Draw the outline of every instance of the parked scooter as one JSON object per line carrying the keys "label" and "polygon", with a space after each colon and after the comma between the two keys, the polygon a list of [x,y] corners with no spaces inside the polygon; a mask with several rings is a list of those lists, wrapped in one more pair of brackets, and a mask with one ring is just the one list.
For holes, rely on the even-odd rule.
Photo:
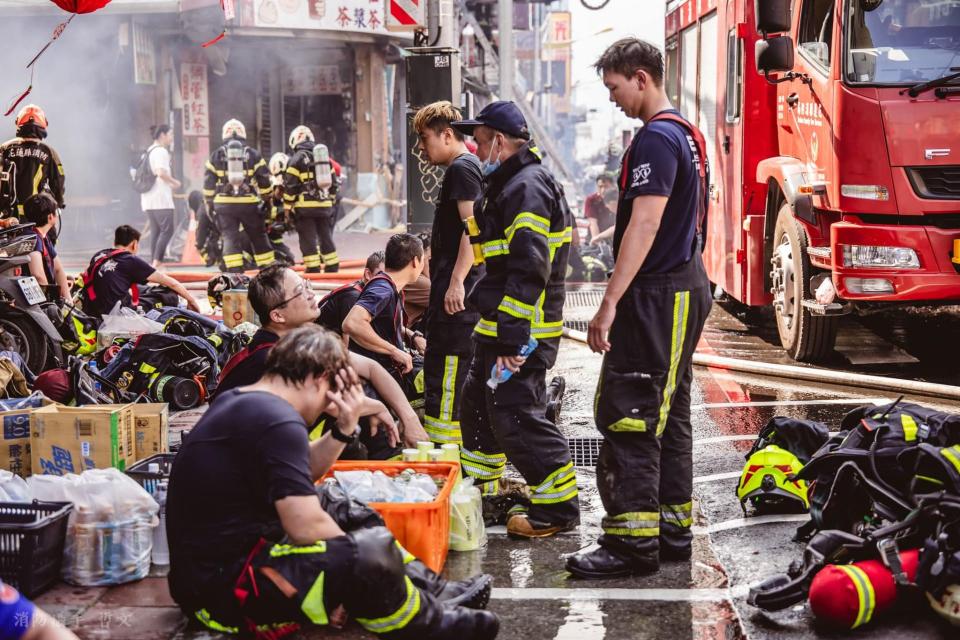
{"label": "parked scooter", "polygon": [[29,274],[29,255],[36,245],[36,236],[33,231],[33,224],[24,224],[0,230],[0,335],[7,347],[19,353],[28,367],[35,375],[52,366],[59,366],[63,361],[61,345],[62,338],[50,317],[58,317],[55,303],[49,302],[43,290],[35,278]]}

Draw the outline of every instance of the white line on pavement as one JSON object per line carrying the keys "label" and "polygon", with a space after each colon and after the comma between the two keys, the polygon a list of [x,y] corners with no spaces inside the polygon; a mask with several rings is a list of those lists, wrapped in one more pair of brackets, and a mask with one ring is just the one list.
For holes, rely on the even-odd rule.
{"label": "white line on pavement", "polygon": [[746,595],[749,588],[745,585],[728,588],[700,588],[680,589],[658,588],[493,588],[491,599],[502,600],[551,600],[578,601],[615,600],[677,602],[712,602],[723,601]]}
{"label": "white line on pavement", "polygon": [[763,516],[756,516],[745,518],[739,518],[712,524],[706,527],[695,526],[691,528],[694,535],[707,533],[711,534],[724,531],[765,524],[777,523],[805,522],[810,519],[808,514],[772,514]]}
{"label": "white line on pavement", "polygon": [[691,409],[733,408],[742,407],[763,407],[786,406],[831,405],[836,405],[861,404],[870,403],[876,405],[883,404],[892,401],[886,398],[850,398],[848,399],[832,399],[781,401],[734,402],[726,403],[716,403],[696,404],[691,406]]}
{"label": "white line on pavement", "polygon": [[[694,446],[708,444],[733,441],[751,441],[757,439],[757,434],[753,434],[751,435],[729,435],[709,437],[695,440],[693,442]],[[829,432],[831,437],[837,434],[839,432]]]}
{"label": "white line on pavement", "polygon": [[741,471],[734,471],[732,472],[728,472],[699,476],[693,478],[693,483],[698,484],[715,481],[733,479],[739,478],[741,475]]}

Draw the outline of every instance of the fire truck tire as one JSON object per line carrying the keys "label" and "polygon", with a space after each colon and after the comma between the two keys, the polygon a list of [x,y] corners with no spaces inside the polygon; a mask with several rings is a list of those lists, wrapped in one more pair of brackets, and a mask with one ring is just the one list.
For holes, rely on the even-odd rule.
{"label": "fire truck tire", "polygon": [[794,218],[789,204],[784,204],[780,209],[775,227],[771,265],[771,273],[774,310],[779,335],[782,345],[790,357],[800,362],[815,362],[823,360],[833,353],[839,319],[834,316],[820,316],[812,314],[802,304],[803,299],[810,296],[806,285],[813,274],[811,265],[806,251],[807,245],[806,235]]}

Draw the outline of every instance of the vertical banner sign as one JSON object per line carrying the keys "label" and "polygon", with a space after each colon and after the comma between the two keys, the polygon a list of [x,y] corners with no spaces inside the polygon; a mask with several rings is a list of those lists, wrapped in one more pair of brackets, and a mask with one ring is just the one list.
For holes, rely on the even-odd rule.
{"label": "vertical banner sign", "polygon": [[545,28],[545,45],[542,52],[541,59],[545,61],[568,61],[570,57],[570,47],[572,38],[571,23],[571,13],[564,11],[556,11],[548,13]]}
{"label": "vertical banner sign", "polygon": [[391,31],[412,31],[425,28],[426,24],[425,8],[428,0],[387,0],[386,30]]}
{"label": "vertical banner sign", "polygon": [[183,136],[209,136],[209,119],[207,73],[206,64],[182,63],[180,71],[181,84],[180,88],[183,104],[182,114],[183,120]]}
{"label": "vertical banner sign", "polygon": [[135,84],[150,85],[156,85],[156,49],[152,36],[141,24],[133,22],[133,47]]}

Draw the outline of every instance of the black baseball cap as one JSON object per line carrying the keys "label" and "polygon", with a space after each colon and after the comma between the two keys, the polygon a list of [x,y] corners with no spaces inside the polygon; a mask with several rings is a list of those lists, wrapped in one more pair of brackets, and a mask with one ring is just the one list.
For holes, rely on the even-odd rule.
{"label": "black baseball cap", "polygon": [[451,127],[467,135],[473,135],[476,126],[483,125],[505,134],[518,138],[529,140],[531,136],[525,119],[522,113],[515,103],[511,101],[496,101],[485,106],[474,119],[468,119],[452,122]]}

